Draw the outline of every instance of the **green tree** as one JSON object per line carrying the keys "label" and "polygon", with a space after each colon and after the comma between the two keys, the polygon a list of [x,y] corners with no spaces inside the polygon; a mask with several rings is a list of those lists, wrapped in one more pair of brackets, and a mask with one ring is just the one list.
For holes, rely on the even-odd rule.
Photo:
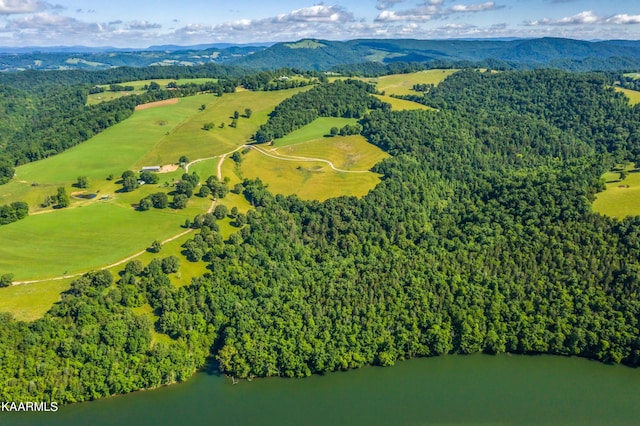
{"label": "green tree", "polygon": [[77,179],[75,186],[79,188],[87,188],[89,185],[88,178],[85,176],[79,176]]}
{"label": "green tree", "polygon": [[226,206],[221,204],[219,204],[214,208],[213,215],[219,220],[220,220],[226,217],[228,210]]}
{"label": "green tree", "polygon": [[162,269],[163,273],[167,274],[174,273],[178,272],[180,265],[180,261],[178,257],[174,255],[170,256],[162,259]]}
{"label": "green tree", "polygon": [[252,115],[252,110],[249,108],[245,108],[244,113],[245,111],[245,116],[246,118],[250,118]]}
{"label": "green tree", "polygon": [[208,122],[204,124],[202,128],[203,130],[208,131],[214,128],[215,126],[216,125],[212,122]]}
{"label": "green tree", "polygon": [[235,110],[237,111],[234,111],[233,116],[232,116],[234,120],[235,120],[239,119],[240,115],[239,111]]}
{"label": "green tree", "polygon": [[57,202],[57,207],[60,208],[64,208],[69,206],[70,202],[69,196],[68,195],[64,187],[60,187],[57,189],[57,193],[55,198]]}
{"label": "green tree", "polygon": [[0,276],[0,287],[7,287],[11,285],[13,281],[14,277],[14,275],[10,273],[8,273]]}
{"label": "green tree", "polygon": [[150,210],[153,205],[153,203],[150,197],[146,197],[142,199],[141,199],[138,204],[138,209],[141,211],[145,211]]}
{"label": "green tree", "polygon": [[137,178],[133,175],[128,175],[127,177],[123,178],[122,182],[123,188],[122,188],[124,192],[129,192],[133,191],[140,186]]}
{"label": "green tree", "polygon": [[333,137],[337,136],[339,134],[339,130],[338,128],[334,126],[335,127],[331,127],[330,131],[330,135]]}
{"label": "green tree", "polygon": [[161,251],[162,247],[162,243],[158,240],[154,240],[151,245],[150,247],[150,251],[154,253],[158,253]]}
{"label": "green tree", "polygon": [[200,188],[198,195],[199,196],[203,198],[209,197],[211,194],[211,189],[206,185],[202,185]]}
{"label": "green tree", "polygon": [[182,209],[186,208],[189,199],[187,195],[185,194],[177,194],[174,196],[173,203],[173,207],[176,209]]}

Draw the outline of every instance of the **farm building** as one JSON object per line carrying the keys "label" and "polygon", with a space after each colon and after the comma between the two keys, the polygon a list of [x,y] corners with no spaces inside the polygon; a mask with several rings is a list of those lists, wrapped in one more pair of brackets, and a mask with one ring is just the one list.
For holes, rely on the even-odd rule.
{"label": "farm building", "polygon": [[149,171],[150,172],[158,172],[161,170],[161,166],[144,166],[143,168],[142,166],[141,172]]}

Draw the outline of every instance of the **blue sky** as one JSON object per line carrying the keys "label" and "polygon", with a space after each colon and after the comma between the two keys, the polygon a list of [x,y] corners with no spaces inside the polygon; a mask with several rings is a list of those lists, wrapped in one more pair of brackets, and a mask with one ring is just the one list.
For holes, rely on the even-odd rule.
{"label": "blue sky", "polygon": [[640,0],[593,1],[589,0],[366,0],[315,3],[303,0],[272,1],[238,0],[227,1],[177,0],[0,0],[0,46],[41,46],[70,45],[136,47],[164,44],[182,45],[223,42],[240,43],[290,41],[306,38],[341,40],[357,38],[414,38],[423,39],[446,38],[532,37],[554,36],[581,39],[640,39]]}

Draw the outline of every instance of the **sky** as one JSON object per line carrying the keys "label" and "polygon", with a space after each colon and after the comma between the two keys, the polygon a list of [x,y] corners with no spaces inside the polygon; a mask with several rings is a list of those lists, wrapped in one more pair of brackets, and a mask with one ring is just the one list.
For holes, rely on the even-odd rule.
{"label": "sky", "polygon": [[599,39],[640,39],[640,0],[493,0],[340,0],[317,3],[301,0],[234,0],[228,1],[182,0],[0,0],[0,47],[48,46],[105,46],[142,48],[154,45],[176,44],[183,45],[218,43],[245,43],[293,41],[305,38],[340,40],[359,38],[412,38],[421,39],[523,37],[563,37],[588,40]]}

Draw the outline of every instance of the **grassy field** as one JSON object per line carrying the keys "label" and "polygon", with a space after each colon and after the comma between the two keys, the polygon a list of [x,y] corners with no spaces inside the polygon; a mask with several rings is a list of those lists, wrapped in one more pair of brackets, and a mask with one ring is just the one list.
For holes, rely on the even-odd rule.
{"label": "grassy field", "polygon": [[425,105],[421,104],[415,102],[402,99],[398,99],[390,96],[382,95],[374,95],[380,99],[384,102],[391,104],[392,110],[408,110],[423,109],[421,110],[433,109]]}
{"label": "grassy field", "polygon": [[[259,126],[267,121],[268,115],[276,106],[285,99],[303,90],[308,90],[310,87],[270,92],[260,92],[242,91],[220,97],[209,95],[198,97],[201,102],[198,107],[202,104],[206,105],[206,109],[191,115],[188,120],[183,120],[178,126],[169,130],[167,134],[136,163],[137,166],[173,163],[182,155],[186,155],[190,159],[211,157],[228,152],[243,144],[248,142]],[[238,111],[242,115],[237,121],[237,127],[233,129],[230,125],[234,111]],[[242,117],[246,108],[250,108],[253,112],[250,118]],[[205,123],[213,123],[215,127],[210,130],[202,130]]]}
{"label": "grassy field", "polygon": [[60,299],[60,294],[69,289],[69,285],[72,280],[69,279],[65,280],[52,281],[23,285],[18,285],[0,289],[0,312],[10,312],[16,319],[26,321],[32,321],[42,317],[51,307],[56,302]]}
{"label": "grassy field", "polygon": [[308,141],[322,138],[330,134],[331,127],[336,127],[339,129],[347,125],[353,125],[357,123],[357,119],[353,119],[329,117],[322,117],[315,120],[311,123],[281,138],[274,140],[273,146],[278,147],[282,147]]}
{"label": "grassy field", "polygon": [[360,135],[354,135],[352,136],[346,136],[326,137],[283,147],[272,151],[283,155],[326,159],[333,163],[336,168],[347,170],[367,170],[380,161],[390,156],[375,146],[368,143],[364,137]]}
{"label": "grassy field", "polygon": [[379,183],[379,175],[370,172],[366,173],[350,174],[333,171],[326,163],[318,162],[308,162],[288,161],[269,157],[254,151],[247,154],[242,164],[242,170],[245,177],[252,179],[259,178],[266,184],[272,193],[286,195],[297,194],[301,199],[322,201],[331,198],[345,195],[352,196],[364,196]]}
{"label": "grassy field", "polygon": [[631,105],[635,105],[639,103],[640,103],[640,92],[638,91],[623,88],[617,87],[616,86],[616,90],[623,93],[629,98],[629,102]]}
{"label": "grassy field", "polygon": [[[455,69],[434,69],[405,74],[397,74],[372,78],[368,77],[364,78],[356,78],[367,83],[374,84],[379,92],[383,92],[387,95],[405,95],[418,93],[411,89],[416,84],[432,84],[437,85],[450,75],[458,71]],[[345,77],[333,77],[328,80],[333,81],[339,79],[345,79]]]}
{"label": "grassy field", "polygon": [[16,280],[22,280],[51,277],[75,273],[110,264],[146,248],[156,239],[161,240],[178,234],[186,218],[191,218],[198,212],[193,209],[177,210],[170,209],[142,212],[107,202],[82,207],[62,210],[52,213],[30,216],[18,222],[0,227],[0,240],[12,243],[0,245],[0,271],[13,273]]}
{"label": "grassy field", "polygon": [[629,165],[626,169],[628,174],[624,180],[619,180],[620,172],[609,172],[602,175],[606,183],[606,190],[597,194],[596,199],[593,204],[593,210],[597,212],[611,217],[622,218],[633,215],[640,215],[640,172],[638,172]]}

